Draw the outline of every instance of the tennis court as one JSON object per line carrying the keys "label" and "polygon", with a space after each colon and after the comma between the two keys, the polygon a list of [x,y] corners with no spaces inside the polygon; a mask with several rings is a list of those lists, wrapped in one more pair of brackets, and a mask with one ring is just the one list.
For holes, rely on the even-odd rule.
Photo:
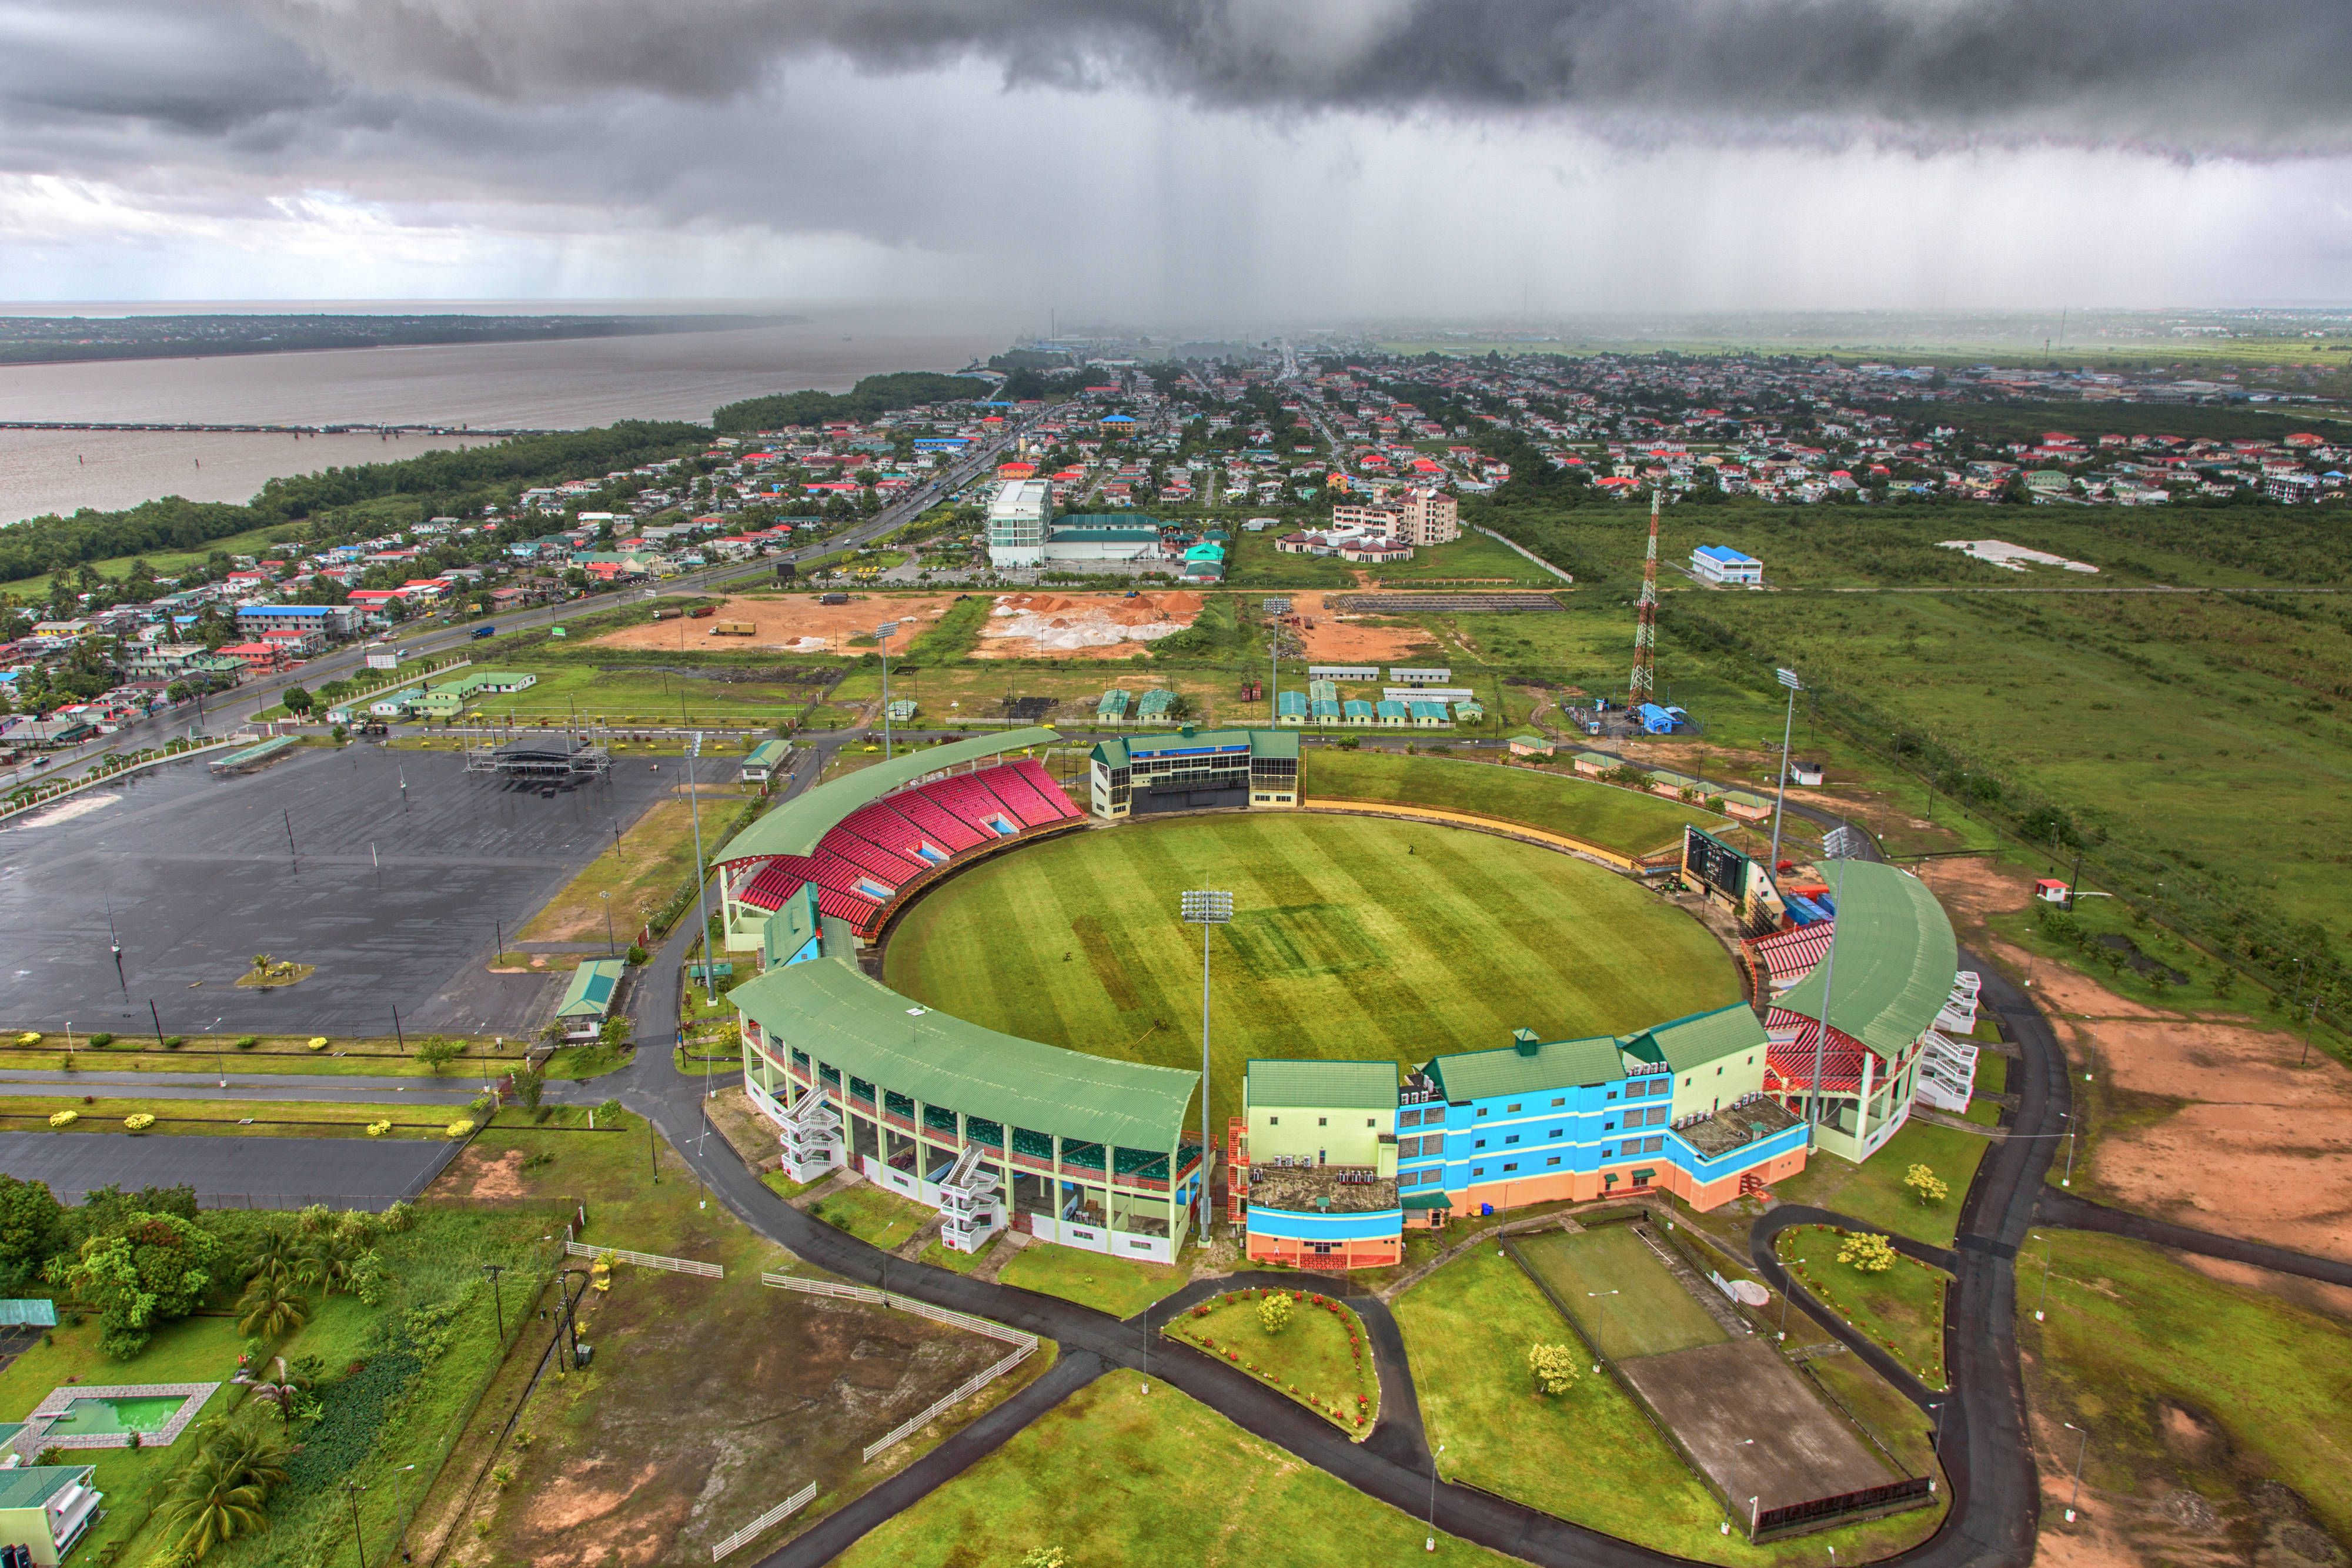
{"label": "tennis court", "polygon": [[1515,1239],[1513,1246],[1522,1261],[1605,1357],[1614,1361],[1659,1354],[1724,1342],[1728,1335],[1673,1275],[1630,1224],[1614,1224],[1573,1234],[1552,1232]]}

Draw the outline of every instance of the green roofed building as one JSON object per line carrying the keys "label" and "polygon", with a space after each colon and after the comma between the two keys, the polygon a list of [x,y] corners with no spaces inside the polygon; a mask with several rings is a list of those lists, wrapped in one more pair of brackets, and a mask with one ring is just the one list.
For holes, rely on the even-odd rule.
{"label": "green roofed building", "polygon": [[104,1494],[89,1487],[95,1467],[88,1465],[52,1465],[0,1469],[0,1543],[22,1548],[43,1568],[60,1563],[98,1516]]}
{"label": "green roofed building", "polygon": [[1130,703],[1129,694],[1122,689],[1112,688],[1103,693],[1097,704],[1097,721],[1116,724],[1124,721]]}
{"label": "green roofed building", "polygon": [[1296,734],[1266,729],[1199,729],[1187,725],[1173,734],[1107,740],[1095,746],[1090,759],[1090,805],[1094,815],[1109,821],[1162,811],[1226,807],[1295,807],[1299,800],[1299,744]]}
{"label": "green roofed building", "polygon": [[447,682],[429,685],[413,705],[415,711],[427,718],[454,718],[465,706],[480,696],[521,691],[536,684],[537,676],[528,672],[468,670]]}
{"label": "green roofed building", "polygon": [[912,1003],[856,968],[852,944],[824,937],[821,957],[770,970],[730,992],[741,1018],[748,1088],[761,1110],[791,1129],[797,1115],[819,1113],[835,1124],[839,1157],[884,1186],[948,1212],[967,1202],[1002,1206],[1015,1227],[1043,1239],[1139,1260],[1171,1263],[1184,1240],[1200,1171],[1199,1146],[1184,1143],[1185,1118],[1198,1085],[1198,1073],[1088,1056],[1003,1034]]}
{"label": "green roofed building", "polygon": [[791,749],[788,742],[776,738],[763,741],[747,753],[740,770],[741,778],[746,781],[765,784],[784,766]]}
{"label": "green roofed building", "polygon": [[1138,706],[1137,716],[1141,723],[1166,723],[1176,702],[1176,694],[1165,688],[1156,688],[1143,694]]}
{"label": "green roofed building", "polygon": [[[1840,860],[1827,869],[1835,915],[1832,941],[1822,959],[1774,1003],[1765,1021],[1772,1036],[1770,1092],[1817,1121],[1816,1142],[1823,1148],[1857,1163],[1880,1147],[1907,1119],[1929,1052],[1953,1049],[1933,1028],[1957,981],[1958,948],[1948,917],[1927,886],[1907,873],[1876,862]],[[1830,1026],[1825,1040],[1819,1026],[1825,1014]]]}
{"label": "green roofed building", "polygon": [[583,960],[577,968],[555,1013],[568,1040],[592,1040],[597,1039],[612,1010],[625,971],[624,960],[616,958]]}

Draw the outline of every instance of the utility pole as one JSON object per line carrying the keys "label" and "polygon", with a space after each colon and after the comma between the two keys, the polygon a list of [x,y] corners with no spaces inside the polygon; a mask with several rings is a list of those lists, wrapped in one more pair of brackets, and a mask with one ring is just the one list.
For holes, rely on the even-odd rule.
{"label": "utility pole", "polygon": [[483,1265],[483,1271],[489,1280],[493,1287],[494,1303],[500,1344],[504,1347],[505,1336],[503,1324],[502,1296],[499,1284],[499,1277],[505,1270],[505,1265],[493,1263]]}
{"label": "utility pole", "polygon": [[1793,703],[1796,693],[1803,688],[1800,678],[1792,669],[1781,668],[1777,671],[1777,679],[1788,691],[1780,765],[1777,781],[1770,864],[1767,871],[1776,878],[1779,871],[1782,821],[1793,722]]}
{"label": "utility pole", "polygon": [[1664,484],[1654,482],[1647,548],[1643,583],[1637,612],[1634,662],[1629,685],[1628,709],[1637,721],[1640,706],[1654,699],[1654,658],[1659,523]]}

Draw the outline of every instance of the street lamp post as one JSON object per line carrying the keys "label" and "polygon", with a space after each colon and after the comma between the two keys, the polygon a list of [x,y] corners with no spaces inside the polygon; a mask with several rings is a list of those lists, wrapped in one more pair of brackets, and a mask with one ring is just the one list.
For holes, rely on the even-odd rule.
{"label": "street lamp post", "polygon": [[611,900],[611,894],[609,890],[600,892],[600,898],[603,902],[605,923],[607,926],[608,941],[608,958],[614,955],[615,947],[612,921]]}
{"label": "street lamp post", "polygon": [[482,1265],[483,1271],[493,1285],[494,1304],[500,1344],[504,1346],[506,1337],[503,1325],[502,1295],[499,1280],[506,1267],[502,1264],[492,1263]]}
{"label": "street lamp post", "polygon": [[1597,1375],[1601,1370],[1601,1364],[1605,1359],[1604,1339],[1605,1333],[1606,1298],[1620,1294],[1619,1291],[1613,1289],[1606,1291],[1588,1291],[1588,1299],[1600,1299],[1599,1318],[1594,1338],[1596,1360],[1592,1370]]}
{"label": "street lamp post", "polygon": [[1428,1531],[1424,1550],[1428,1552],[1433,1552],[1435,1549],[1433,1517],[1434,1499],[1438,1475],[1438,1458],[1444,1450],[1446,1445],[1440,1443],[1432,1455],[1432,1474]]}
{"label": "street lamp post", "polygon": [[1782,817],[1793,722],[1793,700],[1797,691],[1803,689],[1800,679],[1793,670],[1781,668],[1777,671],[1778,680],[1788,691],[1780,765],[1777,783],[1769,873],[1777,878],[1779,868]]}
{"label": "street lamp post", "polygon": [[404,1475],[396,1504],[397,1531],[395,1545],[404,1562],[410,1561],[409,1552],[404,1544],[404,1532],[407,1521],[405,1514],[405,1494],[407,1487],[406,1472],[414,1472],[418,1466],[415,1463],[395,1468],[395,1472]]}
{"label": "street lamp post", "polygon": [[2074,1467],[2070,1501],[2064,1514],[2067,1522],[2075,1522],[2079,1502],[2080,1481],[2084,1460],[2086,1454],[2089,1433],[2086,1427],[2076,1427],[2074,1423],[2065,1422],[2065,1428],[2077,1431],[2081,1437],[2076,1463]]}
{"label": "street lamp post", "polygon": [[364,1543],[357,1501],[358,1493],[369,1489],[352,1480],[347,1479],[341,1483],[351,1505],[354,1529],[354,1542],[361,1568],[365,1568]]}
{"label": "street lamp post", "polygon": [[2040,1297],[2034,1315],[2037,1322],[2045,1321],[2045,1312],[2054,1243],[2054,1239],[2046,1236],[2041,1239],[2045,1242],[2044,1273]]}
{"label": "street lamp post", "polygon": [[885,760],[889,760],[892,755],[889,685],[888,638],[898,630],[900,623],[893,620],[877,625],[875,635],[880,649],[882,663],[882,683]]}
{"label": "street lamp post", "polygon": [[1211,1134],[1210,985],[1210,927],[1230,922],[1233,915],[1233,894],[1228,891],[1191,890],[1179,895],[1182,921],[1202,925],[1202,1155],[1201,1178],[1202,1227],[1204,1236],[1211,1220],[1210,1197],[1215,1145]]}
{"label": "street lamp post", "polygon": [[2060,1113],[2062,1118],[2068,1121],[2066,1166],[2062,1180],[2062,1187],[2071,1187],[2071,1167],[2074,1155],[2076,1126],[2071,1113]]}

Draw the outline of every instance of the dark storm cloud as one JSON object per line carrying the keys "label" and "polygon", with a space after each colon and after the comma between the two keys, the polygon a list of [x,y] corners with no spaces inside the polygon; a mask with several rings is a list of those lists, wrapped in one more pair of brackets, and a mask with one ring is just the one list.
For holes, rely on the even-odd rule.
{"label": "dark storm cloud", "polygon": [[694,97],[750,91],[791,60],[828,52],[880,73],[982,60],[1014,85],[1140,89],[1219,108],[1283,111],[1582,113],[1654,128],[1836,135],[1860,130],[1946,141],[1989,135],[2148,143],[2182,151],[2273,152],[2339,145],[2352,123],[2352,5],[2344,0],[709,0],[690,5],[607,0],[255,0],[258,11],[349,72],[404,71],[478,91],[539,93],[596,85]]}

